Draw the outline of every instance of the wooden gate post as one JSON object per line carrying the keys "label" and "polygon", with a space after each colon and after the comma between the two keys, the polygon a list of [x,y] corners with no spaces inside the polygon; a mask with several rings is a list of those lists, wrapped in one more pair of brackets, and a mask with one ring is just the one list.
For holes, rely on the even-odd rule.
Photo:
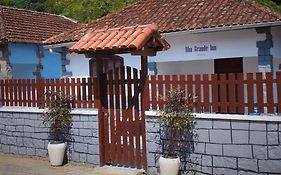
{"label": "wooden gate post", "polygon": [[103,59],[101,58],[96,57],[96,62],[97,80],[97,94],[95,94],[95,101],[97,102],[98,110],[98,118],[99,136],[99,140],[100,158],[100,166],[104,166],[106,164],[105,157],[105,140],[104,135],[107,133],[104,133],[104,116],[103,112],[104,96],[103,90],[104,86],[103,67]]}

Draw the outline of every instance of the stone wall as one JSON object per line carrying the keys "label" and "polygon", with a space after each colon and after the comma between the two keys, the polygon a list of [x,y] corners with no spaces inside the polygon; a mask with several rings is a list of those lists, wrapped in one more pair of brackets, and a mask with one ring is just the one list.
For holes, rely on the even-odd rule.
{"label": "stone wall", "polygon": [[[184,164],[192,165],[182,169],[186,174],[188,168],[190,170],[189,174],[224,174],[228,175],[257,174],[281,174],[281,122],[275,121],[265,121],[224,119],[219,119],[197,118],[197,132],[198,136],[193,153],[190,154],[186,152],[188,159],[185,160]],[[147,117],[147,137],[148,159],[148,165],[151,171],[154,167],[158,167],[158,159],[161,154],[162,150],[160,138],[160,129],[159,124],[155,122],[155,117]],[[258,116],[249,116],[252,117],[260,117]]]}
{"label": "stone wall", "polygon": [[[43,126],[40,112],[24,112],[0,111],[0,152],[12,154],[35,156],[47,158],[47,145],[49,141],[48,137],[49,133],[49,129]],[[77,114],[73,114],[73,124],[70,132],[67,151],[67,156],[69,161],[99,165],[99,154],[98,131],[98,125],[97,118],[96,114],[79,114],[75,113]]]}

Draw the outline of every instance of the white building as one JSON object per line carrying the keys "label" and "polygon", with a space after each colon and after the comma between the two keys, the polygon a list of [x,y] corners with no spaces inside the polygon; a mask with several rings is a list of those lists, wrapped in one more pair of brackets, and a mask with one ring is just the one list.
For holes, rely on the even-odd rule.
{"label": "white building", "polygon": [[[140,24],[156,23],[159,27],[159,30],[172,47],[168,51],[159,53],[154,57],[150,57],[149,62],[150,73],[165,74],[201,74],[224,73],[277,72],[281,70],[281,14],[267,8],[253,1],[245,1],[221,0],[219,5],[212,1],[203,1],[198,0],[190,2],[184,0],[178,1],[166,1],[147,0],[138,2],[116,13],[108,15],[91,23],[86,26],[52,37],[45,42],[46,46],[50,48],[69,47],[81,38],[86,33],[89,28],[98,29],[110,27],[111,28],[119,26],[130,26]],[[67,71],[71,72],[73,77],[90,76],[92,62],[83,55],[75,54],[68,54],[66,59],[71,60],[66,67]],[[124,59],[124,64],[139,68],[140,62],[138,57],[132,59],[132,55],[121,55]]]}

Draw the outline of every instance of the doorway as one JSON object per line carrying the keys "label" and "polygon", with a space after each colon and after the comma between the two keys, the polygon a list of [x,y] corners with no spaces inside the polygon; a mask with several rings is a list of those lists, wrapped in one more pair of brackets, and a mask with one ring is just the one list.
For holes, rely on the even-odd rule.
{"label": "doorway", "polygon": [[214,68],[215,74],[220,74],[237,73],[243,73],[243,58],[226,58],[224,59],[215,59],[214,62]]}
{"label": "doorway", "polygon": [[[239,113],[238,106],[238,93],[239,95],[238,89],[239,91],[238,84],[238,74],[240,74],[240,78],[243,71],[243,58],[227,58],[223,59],[218,59],[214,60],[214,70],[216,75],[217,73],[217,79],[219,80],[219,84],[217,85],[218,99],[219,106],[218,111],[220,113]],[[237,107],[232,107],[235,106]]]}

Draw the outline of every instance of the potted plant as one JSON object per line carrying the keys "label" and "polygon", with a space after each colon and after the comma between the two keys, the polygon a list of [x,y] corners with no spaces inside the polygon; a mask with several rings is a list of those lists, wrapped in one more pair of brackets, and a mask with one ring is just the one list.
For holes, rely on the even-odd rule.
{"label": "potted plant", "polygon": [[51,140],[53,140],[48,143],[48,153],[50,162],[52,166],[59,166],[63,163],[66,146],[66,144],[64,138],[64,134],[67,134],[68,131],[72,122],[71,109],[71,99],[62,92],[61,91],[57,92],[56,92],[51,91],[46,93],[47,97],[48,97],[49,101],[47,104],[47,110],[43,113],[42,117],[43,119],[43,123],[45,126],[50,128],[50,134]]}
{"label": "potted plant", "polygon": [[176,151],[178,145],[179,146],[182,139],[186,141],[187,138],[191,140],[196,136],[195,129],[195,116],[192,112],[193,100],[194,97],[190,94],[186,96],[185,90],[176,89],[176,90],[169,91],[167,97],[163,99],[165,101],[165,105],[163,109],[160,109],[158,121],[160,122],[161,126],[161,130],[164,130],[165,140],[166,141],[163,145],[165,151],[163,151],[164,155],[159,158],[160,175],[177,175],[179,171],[180,164],[180,160],[179,156]]}

